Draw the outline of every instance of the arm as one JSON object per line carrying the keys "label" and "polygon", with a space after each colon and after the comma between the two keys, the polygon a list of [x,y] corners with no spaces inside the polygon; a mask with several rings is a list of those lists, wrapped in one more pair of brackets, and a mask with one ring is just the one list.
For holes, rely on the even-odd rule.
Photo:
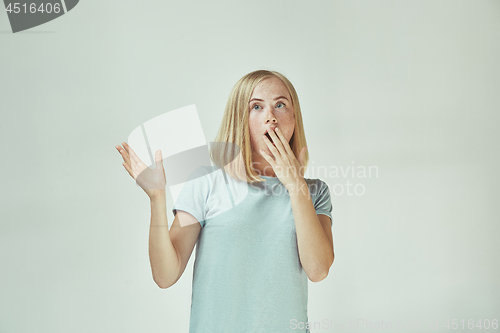
{"label": "arm", "polygon": [[326,277],[334,259],[333,242],[329,218],[321,214],[321,218],[317,215],[313,204],[311,198],[308,186],[304,178],[304,171],[306,151],[307,146],[304,146],[296,158],[294,153],[289,146],[288,141],[278,127],[273,131],[268,132],[272,139],[273,145],[264,134],[263,139],[269,148],[275,159],[266,153],[261,148],[260,153],[271,166],[279,179],[289,192],[295,222],[299,255],[301,265],[311,281],[318,282]]}
{"label": "arm", "polygon": [[195,217],[185,211],[179,211],[175,216],[173,223],[169,231],[166,210],[166,196],[165,192],[166,182],[162,161],[162,155],[160,150],[156,151],[155,155],[156,169],[151,169],[142,162],[129,145],[124,142],[122,146],[114,146],[122,156],[124,161],[123,165],[132,178],[137,182],[150,198],[151,202],[151,218],[149,240],[149,257],[154,281],[162,289],[170,287],[178,280],[184,271],[199,234],[201,227]]}
{"label": "arm", "polygon": [[154,280],[160,288],[165,289],[176,283],[184,272],[197,240],[201,229],[201,225],[194,216],[187,212],[178,209],[169,231],[167,222],[165,198],[164,191],[161,196],[153,198],[151,202],[152,215],[151,220],[149,244],[149,253],[152,272]]}
{"label": "arm", "polygon": [[334,261],[333,240],[331,231],[330,218],[322,214],[317,216],[314,206],[312,202],[307,183],[303,180],[295,186],[289,188],[290,199],[295,222],[299,255],[300,261],[304,270],[312,282],[318,282],[324,279],[328,275],[329,269]]}
{"label": "arm", "polygon": [[174,283],[177,279],[180,268],[180,261],[169,234],[167,217],[166,212],[166,198],[164,190],[162,194],[151,199],[151,216],[149,240],[149,256],[154,282],[161,288],[166,288]]}

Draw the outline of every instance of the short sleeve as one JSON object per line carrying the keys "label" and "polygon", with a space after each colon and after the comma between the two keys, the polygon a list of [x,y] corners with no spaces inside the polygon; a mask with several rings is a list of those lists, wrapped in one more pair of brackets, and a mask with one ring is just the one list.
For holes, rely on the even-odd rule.
{"label": "short sleeve", "polygon": [[317,179],[317,192],[314,201],[314,206],[317,214],[323,214],[328,216],[331,220],[331,225],[333,225],[332,218],[332,205],[329,187],[323,180]]}
{"label": "short sleeve", "polygon": [[177,210],[182,210],[188,212],[196,218],[202,227],[204,227],[207,213],[207,203],[210,190],[210,172],[204,167],[200,167],[193,172],[183,186],[173,207],[172,211],[175,217]]}

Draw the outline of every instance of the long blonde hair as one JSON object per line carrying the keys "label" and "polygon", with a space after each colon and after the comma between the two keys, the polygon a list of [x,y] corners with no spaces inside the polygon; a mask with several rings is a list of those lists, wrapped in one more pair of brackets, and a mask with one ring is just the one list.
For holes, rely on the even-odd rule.
{"label": "long blonde hair", "polygon": [[[249,182],[259,182],[264,181],[252,167],[253,160],[249,130],[249,109],[248,104],[254,89],[260,82],[267,78],[276,77],[282,81],[286,86],[291,97],[294,111],[295,121],[295,129],[290,141],[290,146],[297,159],[302,147],[306,146],[306,142],[300,106],[298,96],[291,82],[283,75],[275,71],[261,70],[257,70],[243,76],[234,86],[229,96],[222,121],[214,142],[211,146],[210,151],[210,155],[212,160],[216,166],[222,169],[233,178],[239,180]],[[303,168],[304,172],[307,167],[309,159],[308,151],[305,152],[305,165]]]}

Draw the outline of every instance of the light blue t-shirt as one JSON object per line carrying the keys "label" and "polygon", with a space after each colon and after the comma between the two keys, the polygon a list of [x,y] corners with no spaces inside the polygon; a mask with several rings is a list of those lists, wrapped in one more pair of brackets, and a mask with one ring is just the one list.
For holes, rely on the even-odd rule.
{"label": "light blue t-shirt", "polygon": [[[193,276],[190,324],[190,333],[237,333],[257,332],[261,333],[300,332],[310,332],[305,329],[299,329],[297,323],[307,323],[308,277],[300,264],[294,218],[289,193],[277,177],[263,177],[266,182],[250,184],[236,180],[214,167],[199,167],[191,176],[182,189],[173,208],[174,217],[177,209],[193,214],[202,227],[197,242]],[[332,205],[328,185],[321,180],[305,178],[317,214],[323,214],[332,218]]]}

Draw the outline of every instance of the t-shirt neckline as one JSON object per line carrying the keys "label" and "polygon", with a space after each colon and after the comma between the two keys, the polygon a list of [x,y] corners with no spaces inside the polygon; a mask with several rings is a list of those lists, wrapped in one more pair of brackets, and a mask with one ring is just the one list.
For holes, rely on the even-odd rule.
{"label": "t-shirt neckline", "polygon": [[269,182],[279,182],[279,178],[278,177],[274,177],[268,176],[260,175],[260,177]]}

